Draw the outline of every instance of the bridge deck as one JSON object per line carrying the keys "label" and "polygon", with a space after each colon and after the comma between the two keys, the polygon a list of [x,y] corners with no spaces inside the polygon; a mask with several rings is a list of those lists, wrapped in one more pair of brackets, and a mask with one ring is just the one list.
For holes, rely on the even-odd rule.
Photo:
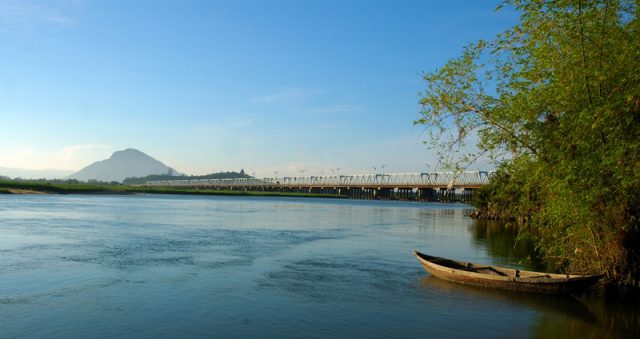
{"label": "bridge deck", "polygon": [[181,187],[216,187],[221,188],[264,187],[301,188],[361,188],[394,189],[446,188],[450,189],[478,188],[488,183],[491,172],[481,171],[467,171],[459,173],[447,172],[404,173],[343,175],[270,178],[204,179],[186,180],[148,181],[146,186]]}

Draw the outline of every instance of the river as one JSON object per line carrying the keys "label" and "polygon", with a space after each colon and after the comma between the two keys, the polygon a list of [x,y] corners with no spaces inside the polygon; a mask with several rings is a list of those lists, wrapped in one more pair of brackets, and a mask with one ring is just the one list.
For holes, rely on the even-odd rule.
{"label": "river", "polygon": [[637,305],[609,304],[594,298],[550,297],[466,287],[441,281],[427,274],[412,255],[412,249],[449,258],[527,268],[531,246],[522,242],[514,246],[514,236],[500,227],[478,223],[466,217],[467,205],[317,199],[151,195],[112,196],[90,195],[0,195],[0,337],[402,337],[406,338],[443,337],[639,337],[640,315]]}

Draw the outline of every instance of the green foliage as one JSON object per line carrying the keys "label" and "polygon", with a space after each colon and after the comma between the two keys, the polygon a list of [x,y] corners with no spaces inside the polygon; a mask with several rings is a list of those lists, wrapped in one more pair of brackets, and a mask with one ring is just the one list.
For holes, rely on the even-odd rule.
{"label": "green foliage", "polygon": [[12,190],[18,190],[58,194],[136,194],[140,193],[145,194],[171,194],[194,195],[215,195],[238,196],[266,196],[289,197],[328,198],[344,198],[344,196],[329,194],[285,192],[225,190],[196,189],[186,188],[148,187],[120,185],[100,184],[95,185],[75,183],[14,181],[10,180],[0,180],[0,194],[10,194]]}
{"label": "green foliage", "polygon": [[466,48],[461,57],[451,60],[441,69],[425,74],[427,89],[421,98],[422,116],[416,123],[426,125],[431,132],[430,143],[438,148],[444,161],[455,167],[462,167],[480,154],[454,158],[449,155],[463,149],[469,136],[478,136],[480,153],[504,161],[490,184],[479,192],[475,204],[488,217],[515,220],[534,236],[538,247],[548,260],[571,272],[606,272],[609,279],[622,284],[640,286],[640,122],[640,2],[626,0],[586,0],[530,1],[512,0],[505,3],[514,6],[521,14],[519,24],[490,41],[481,41]]}
{"label": "green foliage", "polygon": [[40,181],[20,181],[0,180],[0,189],[3,189],[5,192],[9,192],[9,189],[14,189],[50,193],[92,193],[108,191],[110,189],[106,186],[82,184],[66,183],[55,183]]}

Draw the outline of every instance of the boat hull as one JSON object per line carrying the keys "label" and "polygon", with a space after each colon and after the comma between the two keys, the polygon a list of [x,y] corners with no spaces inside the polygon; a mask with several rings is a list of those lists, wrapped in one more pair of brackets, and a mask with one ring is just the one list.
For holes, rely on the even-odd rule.
{"label": "boat hull", "polygon": [[460,262],[431,256],[414,251],[414,254],[427,272],[440,279],[463,284],[515,291],[521,291],[551,294],[562,294],[577,293],[585,290],[598,281],[603,275],[564,275],[525,271]]}

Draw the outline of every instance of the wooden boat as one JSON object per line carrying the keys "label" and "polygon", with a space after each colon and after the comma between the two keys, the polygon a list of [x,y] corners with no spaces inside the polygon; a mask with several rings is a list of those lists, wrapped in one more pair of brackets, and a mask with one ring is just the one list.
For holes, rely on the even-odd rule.
{"label": "wooden boat", "polygon": [[438,278],[458,283],[479,286],[521,291],[536,292],[551,294],[563,294],[582,292],[598,281],[604,275],[577,275],[557,274],[528,271],[468,263],[427,255],[414,250],[414,254],[428,273]]}

